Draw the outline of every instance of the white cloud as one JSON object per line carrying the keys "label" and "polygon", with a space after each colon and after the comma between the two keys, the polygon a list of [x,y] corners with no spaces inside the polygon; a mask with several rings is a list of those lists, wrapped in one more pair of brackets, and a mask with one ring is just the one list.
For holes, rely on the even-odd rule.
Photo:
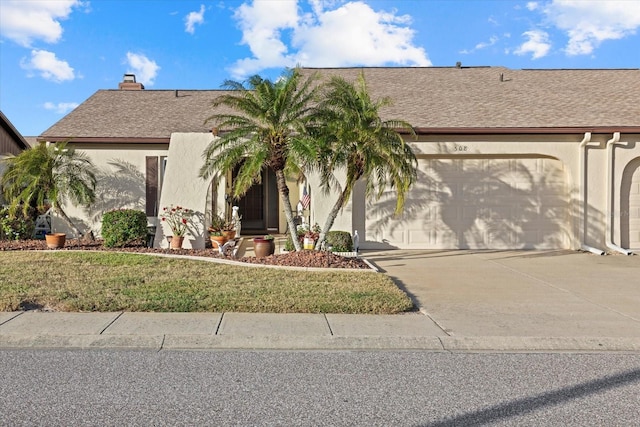
{"label": "white cloud", "polygon": [[530,11],[533,11],[539,8],[539,3],[534,1],[531,1],[526,4],[526,8]]}
{"label": "white cloud", "polygon": [[43,106],[45,109],[50,110],[62,115],[66,114],[70,111],[76,108],[79,104],[74,102],[66,103],[57,103],[57,104],[50,102],[45,102]]}
{"label": "white cloud", "polygon": [[75,77],[74,70],[66,61],[60,60],[56,57],[55,53],[43,50],[31,50],[31,57],[28,61],[25,57],[21,62],[21,67],[26,70],[38,72],[44,79],[59,83],[68,80],[73,80]]}
{"label": "white cloud", "polygon": [[494,35],[495,36],[491,36],[488,42],[484,42],[478,43],[475,47],[476,50],[482,49],[495,45],[499,39],[498,37]]}
{"label": "white cloud", "polygon": [[494,35],[492,36],[491,36],[488,42],[481,42],[475,45],[476,46],[472,49],[464,49],[458,52],[461,54],[471,54],[477,51],[477,50],[481,50],[495,45],[499,40],[499,36]]}
{"label": "white cloud", "polygon": [[295,65],[295,57],[287,54],[287,47],[281,39],[280,29],[294,29],[298,24],[297,2],[283,1],[262,2],[256,1],[253,6],[242,4],[237,10],[234,17],[238,20],[243,33],[242,44],[248,45],[254,57],[239,60],[232,71],[235,76],[245,76],[256,72],[264,68],[287,66]]}
{"label": "white cloud", "polygon": [[576,55],[591,54],[603,41],[619,39],[635,34],[640,26],[640,2],[624,0],[587,1],[571,0],[555,0],[545,5],[544,12],[548,19],[553,25],[567,33],[569,40],[564,51],[569,55]]}
{"label": "white cloud", "polygon": [[204,18],[205,6],[201,4],[199,12],[190,12],[185,18],[185,31],[193,35],[195,31],[195,25],[200,23],[200,25],[204,23]]}
{"label": "white cloud", "polygon": [[136,74],[136,80],[146,85],[152,86],[160,68],[155,61],[148,59],[145,55],[127,52],[127,63],[130,68],[127,72]]}
{"label": "white cloud", "polygon": [[551,43],[549,41],[548,33],[540,30],[532,30],[523,33],[523,36],[529,39],[514,51],[515,54],[520,55],[532,54],[532,59],[538,59],[547,55],[551,47]]}
{"label": "white cloud", "polygon": [[34,40],[42,40],[48,43],[55,43],[59,41],[62,35],[63,31],[60,21],[68,18],[74,7],[84,6],[80,0],[0,0],[0,34],[5,37],[25,47],[30,47]]}
{"label": "white cloud", "polygon": [[424,49],[413,44],[414,30],[410,28],[412,17],[395,12],[376,11],[362,1],[350,1],[332,9],[326,9],[337,5],[332,1],[310,0],[311,12],[301,15],[298,1],[275,0],[267,2],[255,1],[250,5],[244,2],[237,10],[235,17],[243,33],[242,43],[248,45],[253,57],[238,60],[232,70],[234,76],[243,77],[266,68],[301,65],[318,67],[395,65],[426,66],[432,65]]}

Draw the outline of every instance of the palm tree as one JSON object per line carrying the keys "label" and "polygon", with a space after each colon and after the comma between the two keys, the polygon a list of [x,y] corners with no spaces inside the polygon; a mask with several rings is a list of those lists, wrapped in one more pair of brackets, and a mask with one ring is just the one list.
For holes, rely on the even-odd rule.
{"label": "palm tree", "polygon": [[[200,171],[200,176],[207,179],[219,173],[226,173],[237,167],[238,171],[233,187],[233,197],[239,197],[245,194],[252,185],[261,181],[261,172],[268,167],[274,171],[278,190],[282,200],[289,230],[296,230],[286,177],[291,173],[300,171],[300,167],[315,158],[315,147],[308,135],[307,129],[312,119],[313,107],[312,103],[317,89],[313,84],[315,75],[303,80],[298,68],[286,71],[275,83],[256,75],[249,78],[247,84],[229,80],[224,82],[223,87],[233,92],[217,97],[213,104],[214,107],[224,106],[230,108],[233,112],[212,115],[207,121],[214,121],[221,131],[220,138],[212,142],[205,150],[203,155],[205,162]],[[298,241],[293,238],[296,250],[302,250]]]}
{"label": "palm tree", "polygon": [[[361,179],[366,179],[366,197],[379,199],[387,187],[394,188],[397,199],[395,211],[396,216],[402,211],[406,194],[416,178],[417,160],[411,148],[398,131],[415,134],[411,125],[402,119],[382,120],[379,113],[382,108],[391,105],[391,99],[386,97],[373,101],[369,94],[364,75],[362,72],[356,82],[349,82],[338,76],[332,77],[327,84],[319,106],[322,125],[315,129],[321,134],[322,147],[319,166],[322,187],[328,192],[333,188],[339,188],[340,194],[328,216],[316,245],[319,248],[339,213],[351,196],[355,183]],[[346,178],[340,183],[333,174],[336,169],[346,170]]]}
{"label": "palm tree", "polygon": [[50,204],[54,212],[58,214],[79,237],[81,232],[68,216],[62,207],[67,201],[76,204],[87,206],[95,201],[95,192],[96,180],[93,164],[85,154],[77,152],[71,148],[67,148],[67,142],[59,142],[55,144],[40,144],[24,151],[16,156],[11,156],[4,159],[7,168],[1,180],[2,189],[5,199],[10,202],[10,210],[14,213],[21,207],[25,215],[31,206],[36,206],[41,210],[45,205]]}

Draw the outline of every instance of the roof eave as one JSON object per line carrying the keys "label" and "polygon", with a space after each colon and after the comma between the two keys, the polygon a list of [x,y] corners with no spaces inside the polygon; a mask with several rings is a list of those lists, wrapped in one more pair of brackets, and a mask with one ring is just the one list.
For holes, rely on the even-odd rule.
{"label": "roof eave", "polygon": [[605,127],[418,127],[413,129],[417,135],[452,134],[465,135],[476,134],[572,134],[590,132],[594,134],[607,134],[615,132],[620,132],[626,134],[633,133],[631,134],[640,133],[640,126],[609,126]]}
{"label": "roof eave", "polygon": [[3,113],[0,110],[0,121],[4,129],[11,135],[13,139],[19,147],[24,150],[28,149],[29,145],[26,140]]}
{"label": "roof eave", "polygon": [[37,142],[53,142],[66,141],[76,143],[105,144],[116,144],[120,143],[137,144],[168,144],[170,141],[170,137],[67,137],[42,135],[37,138]]}

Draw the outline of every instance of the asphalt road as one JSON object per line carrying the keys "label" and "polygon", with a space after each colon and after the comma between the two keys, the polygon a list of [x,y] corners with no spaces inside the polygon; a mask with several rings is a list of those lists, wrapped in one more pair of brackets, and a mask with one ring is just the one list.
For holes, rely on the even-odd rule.
{"label": "asphalt road", "polygon": [[0,351],[0,425],[12,426],[33,425],[62,426],[268,425],[457,426],[481,425],[592,426],[640,426],[640,355],[607,353],[593,354],[482,354],[394,351],[361,352],[207,351],[46,351]]}

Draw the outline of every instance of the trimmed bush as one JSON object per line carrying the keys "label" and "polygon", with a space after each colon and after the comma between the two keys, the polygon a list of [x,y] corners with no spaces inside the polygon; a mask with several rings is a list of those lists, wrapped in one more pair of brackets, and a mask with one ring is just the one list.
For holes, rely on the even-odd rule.
{"label": "trimmed bush", "polygon": [[11,214],[8,207],[0,207],[0,239],[7,240],[17,240],[32,239],[35,227],[35,221],[31,217],[23,215],[21,211],[15,214]]}
{"label": "trimmed bush", "polygon": [[345,231],[329,231],[326,236],[326,244],[332,246],[332,252],[349,252],[353,251],[353,243],[352,238],[350,233]]}
{"label": "trimmed bush", "polygon": [[103,216],[102,225],[102,236],[104,240],[104,246],[109,247],[121,247],[132,244],[145,244],[147,236],[147,218],[145,212],[128,209],[124,209],[106,212]]}

